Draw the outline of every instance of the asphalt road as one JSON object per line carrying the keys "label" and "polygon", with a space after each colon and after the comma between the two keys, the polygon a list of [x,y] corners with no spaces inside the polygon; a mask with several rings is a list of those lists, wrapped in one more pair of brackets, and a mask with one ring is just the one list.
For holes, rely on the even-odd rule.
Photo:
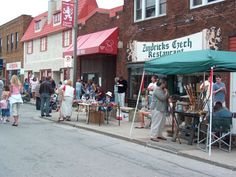
{"label": "asphalt road", "polygon": [[236,173],[230,170],[176,155],[124,141],[87,131],[56,123],[43,119],[39,118],[39,112],[35,111],[33,106],[29,105],[23,105],[21,109],[21,119],[19,127],[14,127],[9,124],[0,124],[0,177],[183,177],[225,177],[235,177]]}

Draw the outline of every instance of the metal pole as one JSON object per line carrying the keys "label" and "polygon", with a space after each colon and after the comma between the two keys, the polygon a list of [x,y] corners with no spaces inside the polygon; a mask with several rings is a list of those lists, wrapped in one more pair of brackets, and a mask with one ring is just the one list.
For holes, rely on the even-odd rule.
{"label": "metal pole", "polygon": [[213,67],[211,67],[211,73],[210,78],[211,76],[211,81],[210,85],[211,83],[210,92],[210,113],[209,128],[209,154],[208,154],[210,158],[211,154],[212,146],[211,148],[212,142],[212,116],[213,112],[212,114],[213,110],[212,108],[213,106],[213,70],[214,72]]}
{"label": "metal pole", "polygon": [[75,86],[77,74],[77,42],[78,26],[78,0],[75,0],[74,3],[74,20],[73,35],[74,33],[73,40],[73,47],[74,45],[73,52],[73,85]]}

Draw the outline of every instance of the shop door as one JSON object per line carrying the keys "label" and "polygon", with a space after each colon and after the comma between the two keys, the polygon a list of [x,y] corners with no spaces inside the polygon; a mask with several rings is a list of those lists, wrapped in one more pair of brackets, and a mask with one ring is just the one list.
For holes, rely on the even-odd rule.
{"label": "shop door", "polygon": [[[232,72],[230,75],[230,92],[229,90],[230,94],[229,92],[230,100],[230,111],[235,113],[236,111],[236,72]],[[231,51],[235,51],[236,53],[236,37],[231,37],[229,40],[229,50]]]}

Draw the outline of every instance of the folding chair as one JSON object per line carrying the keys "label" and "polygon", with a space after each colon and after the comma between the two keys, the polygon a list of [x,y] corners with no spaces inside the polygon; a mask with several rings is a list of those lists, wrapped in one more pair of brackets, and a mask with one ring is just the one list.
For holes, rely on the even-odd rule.
{"label": "folding chair", "polygon": [[[229,152],[231,151],[232,135],[231,128],[232,130],[232,118],[226,117],[213,117],[212,120],[212,133],[210,134],[210,128],[209,123],[205,124],[203,122],[199,124],[198,128],[198,147],[202,150],[207,151],[209,150],[209,146],[218,143],[219,150],[220,149]],[[204,129],[202,129],[203,124],[204,125],[207,127]],[[202,147],[202,143],[205,143],[205,146]],[[211,142],[208,141],[210,141],[210,137],[211,135]],[[203,136],[205,137],[201,137],[202,136]]]}

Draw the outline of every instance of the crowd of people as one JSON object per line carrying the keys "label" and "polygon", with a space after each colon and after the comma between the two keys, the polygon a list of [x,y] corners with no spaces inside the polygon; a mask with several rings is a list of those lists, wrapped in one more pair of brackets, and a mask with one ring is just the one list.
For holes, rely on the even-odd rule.
{"label": "crowd of people", "polygon": [[[23,102],[21,94],[24,92],[28,92],[36,102],[36,110],[40,110],[41,117],[51,117],[50,113],[52,109],[50,100],[55,93],[58,104],[56,108],[60,112],[59,121],[65,121],[63,120],[71,121],[72,107],[74,102],[81,102],[92,99],[100,105],[98,110],[104,112],[111,111],[114,105],[120,105],[121,107],[125,105],[125,95],[127,88],[127,82],[123,77],[115,78],[114,93],[110,91],[105,92],[101,86],[99,86],[91,80],[86,82],[78,78],[74,88],[71,80],[66,80],[57,84],[55,82],[51,77],[47,77],[43,80],[39,80],[35,77],[32,77],[29,82],[27,78],[23,84],[21,83],[16,75],[13,75],[9,85],[4,85],[4,84],[0,77],[0,104],[2,115],[0,123],[5,123],[10,122],[10,115],[14,116],[12,126],[18,126],[19,122],[19,112],[20,106]],[[166,113],[168,109],[168,105],[169,93],[167,89],[167,83],[165,79],[158,79],[158,76],[153,75],[151,79],[151,83],[147,86],[143,107],[139,112],[140,122],[140,126],[135,128],[141,128],[150,127],[150,136],[152,141],[166,140],[162,133],[163,133],[166,120]],[[214,112],[213,116],[219,116],[223,117],[232,116],[232,115],[225,106],[225,98],[226,90],[225,85],[221,80],[221,75],[216,75],[216,82],[213,86],[213,94]],[[206,99],[209,99],[210,91],[210,81],[206,80],[199,88],[207,94]],[[147,125],[145,122],[145,117],[149,117],[150,121]],[[210,111],[206,108],[203,108],[207,111]],[[209,101],[208,106],[209,108]]]}
{"label": "crowd of people", "polygon": [[[139,112],[140,126],[134,127],[140,129],[150,127],[150,132],[151,140],[157,142],[160,140],[166,140],[166,138],[162,135],[164,128],[166,120],[166,113],[168,109],[169,94],[167,89],[167,85],[166,81],[162,79],[158,81],[158,77],[154,75],[151,79],[151,83],[148,86],[145,93],[144,92],[144,97],[142,107]],[[224,118],[227,117],[232,117],[232,113],[225,107],[225,102],[226,88],[224,83],[223,83],[220,74],[215,76],[216,82],[212,85],[213,95],[213,119],[215,116]],[[205,98],[207,103],[204,109],[209,115],[210,100],[210,80],[208,77],[205,82],[200,85],[200,90],[206,94]],[[151,119],[145,123],[145,117]]]}
{"label": "crowd of people", "polygon": [[71,80],[66,80],[57,84],[55,82],[52,78],[46,77],[43,81],[39,80],[35,77],[33,77],[30,79],[25,79],[23,92],[27,92],[36,102],[36,110],[41,110],[41,117],[51,117],[50,113],[52,109],[52,99],[55,95],[57,104],[57,110],[60,111],[59,122],[64,120],[71,121],[72,109],[73,103],[77,102],[75,103],[91,100],[97,101],[101,105],[105,105],[99,108],[100,111],[104,111],[105,109],[109,111],[112,109],[107,106],[111,103],[114,104],[118,104],[121,106],[125,106],[125,93],[127,89],[127,82],[122,76],[115,79],[114,94],[110,91],[105,92],[102,87],[98,85],[92,80],[84,81],[78,78],[75,84],[75,88],[73,88],[73,84]]}
{"label": "crowd of people", "polygon": [[53,104],[56,105],[55,109],[60,112],[59,122],[60,121],[66,120],[70,121],[72,113],[72,106],[74,102],[80,102],[88,100],[95,100],[101,105],[99,108],[100,111],[110,111],[112,108],[111,103],[113,104],[117,103],[121,106],[125,106],[125,93],[127,89],[127,81],[122,78],[124,77],[115,78],[114,94],[110,91],[104,92],[103,88],[95,83],[93,80],[84,81],[79,78],[77,80],[74,88],[71,80],[66,80],[57,84],[55,82],[51,77],[46,77],[41,80],[34,76],[32,76],[28,79],[27,77],[22,84],[16,75],[13,75],[10,82],[9,86],[4,84],[4,83],[0,77],[0,106],[2,114],[0,121],[0,123],[5,123],[10,121],[10,115],[12,115],[14,119],[12,126],[18,126],[19,122],[19,114],[20,104],[22,104],[24,99],[24,95],[25,95],[31,99],[35,100],[36,110],[40,110],[40,117],[51,117],[50,114],[53,108]]}

